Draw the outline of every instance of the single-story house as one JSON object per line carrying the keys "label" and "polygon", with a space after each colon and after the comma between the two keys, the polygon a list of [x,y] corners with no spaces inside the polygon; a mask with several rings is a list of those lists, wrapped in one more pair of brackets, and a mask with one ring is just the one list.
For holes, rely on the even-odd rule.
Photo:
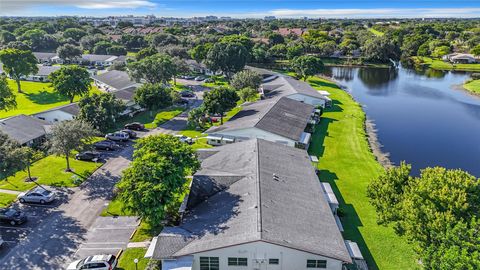
{"label": "single-story house", "polygon": [[222,73],[220,72],[216,72],[212,71],[209,69],[207,67],[204,63],[198,63],[198,62],[194,60],[188,59],[189,60],[185,60],[192,73],[197,73],[209,76],[215,75],[219,75]]}
{"label": "single-story house", "polygon": [[53,124],[53,123],[76,119],[74,118],[78,116],[78,115],[80,111],[80,108],[77,103],[73,103],[66,105],[38,113],[34,114],[33,116],[37,118],[48,122]]}
{"label": "single-story house", "polygon": [[95,85],[100,89],[108,92],[112,92],[129,88],[133,87],[137,87],[141,85],[141,84],[134,81],[130,79],[130,77],[127,72],[115,70],[111,70],[98,75],[92,76]]}
{"label": "single-story house", "polygon": [[37,146],[41,144],[45,141],[46,137],[49,132],[51,125],[49,122],[29,116],[22,114],[15,116],[0,120],[0,131],[6,134],[13,140],[17,141],[19,144],[27,146]]}
{"label": "single-story house", "polygon": [[308,29],[300,28],[280,28],[274,32],[278,33],[283,36],[287,36],[291,35],[298,36],[302,36],[307,30]]}
{"label": "single-story house", "polygon": [[32,74],[25,77],[24,76],[24,80],[30,81],[43,82],[47,82],[49,81],[48,77],[51,73],[60,69],[62,67],[60,66],[51,66],[37,65],[38,67],[38,71],[36,74]]}
{"label": "single-story house", "polygon": [[297,147],[307,149],[310,142],[311,134],[305,131],[307,127],[311,122],[316,107],[309,104],[285,97],[280,97],[261,100],[257,102],[243,105],[242,110],[235,115],[221,126],[213,126],[205,132],[211,137],[221,137],[225,136],[232,138],[236,141],[240,141],[259,138],[288,145],[293,147]]}
{"label": "single-story house", "polygon": [[203,156],[201,168],[193,177],[189,192],[182,205],[180,212],[182,219],[179,225],[174,227],[165,227],[149,246],[146,257],[162,261],[162,270],[246,269],[297,270],[316,268],[335,270],[342,270],[345,265],[353,262],[331,211],[317,176],[306,151],[259,139],[255,139],[206,150],[210,153]]}
{"label": "single-story house", "polygon": [[470,54],[457,53],[454,53],[443,56],[442,58],[444,61],[448,61],[452,63],[459,64],[468,64],[475,63],[479,62],[479,58],[478,60],[474,55]]}
{"label": "single-story house", "polygon": [[119,56],[109,55],[105,55],[87,54],[83,54],[81,57],[76,59],[75,62],[79,64],[87,65],[104,66],[111,66],[115,61],[118,57]]}
{"label": "single-story house", "polygon": [[126,110],[121,113],[121,115],[131,115],[136,112],[137,112],[143,109],[140,106],[134,102],[134,95],[137,88],[137,86],[131,86],[133,87],[126,88],[124,89],[111,92],[118,100],[121,100],[124,104],[126,108],[124,109]]}
{"label": "single-story house", "polygon": [[56,63],[60,64],[64,62],[63,61],[62,59],[58,57],[57,53],[43,52],[33,52],[33,54],[36,58],[39,64],[50,63]]}

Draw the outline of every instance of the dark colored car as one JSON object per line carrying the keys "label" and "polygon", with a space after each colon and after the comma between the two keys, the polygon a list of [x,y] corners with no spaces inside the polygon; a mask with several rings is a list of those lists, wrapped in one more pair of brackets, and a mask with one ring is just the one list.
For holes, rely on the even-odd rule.
{"label": "dark colored car", "polygon": [[185,90],[180,92],[181,97],[195,97],[195,94],[191,91]]}
{"label": "dark colored car", "polygon": [[120,131],[127,134],[128,134],[128,135],[130,139],[134,139],[137,138],[137,133],[131,130],[127,129],[123,129],[123,130]]}
{"label": "dark colored car", "polygon": [[89,151],[84,151],[86,152],[82,152],[75,155],[75,159],[80,160],[89,161],[93,161],[94,159],[98,159],[100,158],[100,154],[95,152]]}
{"label": "dark colored car", "polygon": [[118,149],[119,146],[114,142],[113,141],[105,140],[104,141],[100,141],[94,144],[95,149],[100,150],[105,150],[109,151],[113,150]]}
{"label": "dark colored car", "polygon": [[133,123],[126,124],[124,127],[125,129],[134,130],[141,131],[139,130],[144,130],[145,128],[146,127],[142,124],[137,122],[133,122]]}
{"label": "dark colored car", "polygon": [[27,216],[22,212],[18,210],[16,210],[12,208],[3,208],[1,209],[0,210],[0,221],[9,223],[11,225],[18,225],[23,223],[27,221]]}

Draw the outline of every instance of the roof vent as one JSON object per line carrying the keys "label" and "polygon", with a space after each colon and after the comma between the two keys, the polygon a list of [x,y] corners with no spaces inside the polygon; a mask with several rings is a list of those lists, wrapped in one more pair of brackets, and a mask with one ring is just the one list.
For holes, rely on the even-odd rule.
{"label": "roof vent", "polygon": [[279,178],[274,172],[273,176],[273,180],[278,181],[279,181]]}

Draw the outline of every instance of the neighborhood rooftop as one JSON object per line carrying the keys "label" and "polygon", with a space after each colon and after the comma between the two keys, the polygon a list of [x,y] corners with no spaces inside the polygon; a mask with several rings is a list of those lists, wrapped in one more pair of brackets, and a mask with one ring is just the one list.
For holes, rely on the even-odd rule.
{"label": "neighborhood rooftop", "polygon": [[263,100],[243,106],[242,110],[221,126],[215,126],[206,131],[207,134],[219,133],[227,131],[254,127],[294,140],[299,140],[307,125],[311,114],[314,109],[314,106],[284,97],[279,99],[269,99]]}
{"label": "neighborhood rooftop", "polygon": [[213,154],[203,160],[201,169],[194,176],[188,202],[187,211],[180,226],[176,228],[165,228],[158,239],[153,257],[157,259],[174,258],[205,251],[257,241],[261,241],[351,263],[350,257],[331,211],[306,151],[259,139],[255,139],[215,148]]}
{"label": "neighborhood rooftop", "polygon": [[24,144],[31,141],[43,136],[47,133],[50,125],[48,122],[29,116],[23,114],[15,116],[6,119],[0,120],[0,131],[6,134],[12,139],[16,141],[21,144]]}
{"label": "neighborhood rooftop", "polygon": [[131,80],[127,72],[115,70],[113,70],[97,75],[91,77],[96,81],[109,87],[115,88],[110,90],[120,90],[132,87],[138,85],[136,82]]}

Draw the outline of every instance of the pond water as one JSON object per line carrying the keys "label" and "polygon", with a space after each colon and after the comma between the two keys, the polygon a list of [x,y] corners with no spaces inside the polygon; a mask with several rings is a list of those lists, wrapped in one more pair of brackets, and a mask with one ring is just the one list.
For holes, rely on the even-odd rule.
{"label": "pond water", "polygon": [[445,72],[432,70],[418,71],[401,67],[397,69],[363,68],[333,67],[327,72],[348,89],[357,101],[363,106],[368,118],[375,123],[379,142],[383,145],[382,150],[390,155],[390,160],[397,165],[404,160],[412,165],[414,173],[418,175],[419,169],[431,166],[441,166],[449,168],[461,168],[480,178],[480,98],[469,94],[459,88],[471,74],[463,72]]}

